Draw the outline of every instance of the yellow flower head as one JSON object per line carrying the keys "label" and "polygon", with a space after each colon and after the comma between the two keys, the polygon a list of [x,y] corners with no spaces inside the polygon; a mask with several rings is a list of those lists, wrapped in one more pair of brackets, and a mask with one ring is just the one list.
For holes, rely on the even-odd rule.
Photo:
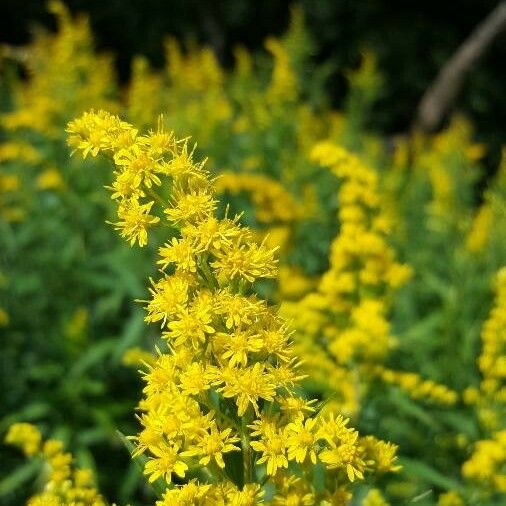
{"label": "yellow flower head", "polygon": [[[276,250],[254,240],[251,231],[240,225],[238,216],[220,219],[215,214],[217,206],[214,182],[205,168],[205,162],[195,162],[188,140],[180,141],[159,123],[157,131],[144,135],[120,119],[105,112],[90,112],[69,124],[70,144],[84,155],[103,153],[115,162],[114,181],[109,189],[118,205],[119,222],[114,225],[131,244],[146,245],[151,229],[165,223],[171,235],[159,251],[160,279],[151,281],[149,300],[143,300],[147,311],[146,322],[161,325],[162,334],[157,356],[145,364],[143,398],[139,405],[141,430],[130,439],[135,443],[134,457],[145,455],[144,472],[150,480],[164,482],[167,489],[157,506],[176,504],[207,504],[243,506],[260,504],[264,496],[263,484],[269,480],[276,490],[275,504],[291,504],[298,492],[303,493],[303,504],[313,504],[313,487],[286,481],[289,466],[314,466],[321,463],[333,477],[331,490],[324,495],[343,494],[346,486],[367,470],[362,457],[365,451],[355,430],[347,427],[345,419],[315,416],[315,401],[298,397],[300,381],[304,376],[291,342],[291,331],[276,310],[254,294],[253,283],[260,278],[275,277],[277,268]],[[361,320],[372,319],[377,334],[385,331],[385,324],[370,317],[382,312],[364,304]],[[186,484],[169,489],[175,476]],[[372,239],[367,247],[375,252],[379,248]],[[176,64],[180,55],[172,49]],[[388,460],[385,450],[382,462]]]}

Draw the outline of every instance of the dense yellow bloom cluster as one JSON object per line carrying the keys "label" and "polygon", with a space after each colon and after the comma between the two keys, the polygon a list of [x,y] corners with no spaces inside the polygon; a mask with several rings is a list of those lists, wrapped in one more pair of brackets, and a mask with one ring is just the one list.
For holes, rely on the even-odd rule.
{"label": "dense yellow bloom cluster", "polygon": [[105,506],[106,502],[98,492],[95,487],[91,471],[87,469],[74,469],[72,465],[72,454],[64,452],[62,442],[50,438],[43,443],[41,435],[36,426],[26,423],[16,423],[10,427],[5,439],[6,443],[18,446],[29,457],[38,457],[46,464],[45,473],[46,471],[44,490],[29,499],[27,506]]}
{"label": "dense yellow bloom cluster", "polygon": [[439,496],[437,506],[466,506],[459,494],[453,491],[448,492],[444,493]]}
{"label": "dense yellow bloom cluster", "polygon": [[10,141],[0,144],[0,161],[20,160],[29,163],[36,163],[40,161],[41,157],[40,153],[31,145],[27,143],[19,141]]}
{"label": "dense yellow bloom cluster", "polygon": [[506,147],[503,147],[502,152],[501,161],[497,172],[484,195],[484,201],[475,213],[470,226],[466,240],[466,246],[469,251],[475,254],[482,253],[493,239],[500,242],[504,234],[499,225],[504,221],[506,190]]}
{"label": "dense yellow bloom cluster", "polygon": [[290,300],[298,300],[316,287],[317,280],[307,276],[298,268],[287,265],[281,265],[278,271],[277,281],[278,283],[278,299],[283,301]]}
{"label": "dense yellow bloom cluster", "polygon": [[411,272],[410,268],[397,262],[393,251],[387,242],[389,223],[382,211],[377,174],[355,156],[338,146],[325,142],[317,145],[312,152],[312,158],[332,171],[342,182],[338,196],[339,206],[340,232],[332,244],[330,256],[330,267],[320,280],[317,291],[306,296],[298,303],[285,305],[286,314],[293,318],[296,326],[305,338],[301,340],[302,354],[313,377],[313,364],[319,377],[326,377],[325,384],[338,394],[334,401],[339,407],[355,411],[358,407],[357,363],[373,363],[384,358],[392,343],[387,315],[389,294],[408,279]]}
{"label": "dense yellow bloom cluster", "polygon": [[486,487],[501,493],[506,493],[506,474],[505,470],[506,462],[506,430],[502,430],[492,435],[491,439],[478,441],[475,446],[474,451],[469,460],[464,463],[462,467],[462,474],[465,478],[476,481]]}
{"label": "dense yellow bloom cluster", "polygon": [[147,59],[142,56],[138,56],[133,59],[131,73],[130,83],[127,92],[126,102],[128,118],[136,124],[142,126],[149,125],[154,117],[159,114],[162,106],[162,97],[171,93],[163,90],[163,77],[151,70]]}
{"label": "dense yellow bloom cluster", "polygon": [[40,451],[40,447],[42,436],[36,427],[27,423],[18,423],[11,426],[8,433],[5,438],[6,443],[18,446],[26,456],[34,456]]}
{"label": "dense yellow bloom cluster", "polygon": [[389,506],[389,504],[384,498],[380,491],[377,489],[371,489],[364,498],[360,506]]}
{"label": "dense yellow bloom cluster", "polygon": [[6,174],[0,174],[0,215],[1,219],[7,222],[17,222],[23,220],[26,211],[19,204],[18,192],[21,186],[21,180],[17,175],[4,173]]}
{"label": "dense yellow bloom cluster", "polygon": [[[48,1],[49,11],[56,17],[57,33],[36,30],[33,42],[22,49],[22,58],[15,58],[26,79],[17,79],[12,76],[7,81],[10,106],[0,112],[0,127],[3,133],[0,145],[0,162],[4,162],[0,176],[0,219],[10,222],[21,222],[29,214],[34,195],[38,191],[60,191],[66,189],[65,178],[58,165],[63,127],[71,117],[94,105],[113,108],[114,104],[110,98],[114,83],[112,59],[108,56],[96,54],[88,18],[84,16],[73,17],[63,3],[57,0]],[[1,51],[0,58],[8,60],[12,53],[7,51]],[[18,187],[5,188],[5,182],[11,183],[18,179]]]}
{"label": "dense yellow bloom cluster", "polygon": [[[188,141],[179,141],[159,124],[156,131],[141,136],[132,126],[105,112],[89,112],[69,124],[69,143],[84,155],[101,153],[112,156],[116,166],[115,179],[110,188],[118,204],[119,222],[114,225],[130,243],[147,244],[149,227],[164,223],[174,231],[173,236],[159,251],[160,279],[152,282],[150,299],[146,301],[146,322],[161,325],[163,343],[155,363],[149,366],[144,374],[144,397],[139,406],[142,429],[136,438],[134,456],[147,455],[145,473],[151,482],[162,480],[167,491],[157,505],[188,504],[211,504],[250,505],[262,502],[267,482],[275,488],[272,504],[292,504],[295,497],[306,497],[304,504],[342,504],[334,498],[350,495],[345,487],[368,471],[384,472],[395,469],[395,446],[372,438],[361,438],[342,416],[324,416],[317,413],[315,402],[301,397],[299,383],[302,377],[286,324],[275,311],[253,293],[252,284],[256,279],[276,276],[275,251],[251,240],[251,232],[238,223],[238,218],[216,218],[215,188],[203,162],[194,162]],[[315,488],[310,478],[315,472],[324,473],[324,488]]]}
{"label": "dense yellow bloom cluster", "polygon": [[483,327],[481,336],[482,340],[482,350],[478,362],[483,378],[481,389],[483,393],[492,398],[496,396],[504,402],[506,401],[505,381],[506,379],[506,266],[498,272],[496,279],[496,296],[494,306],[488,318]]}
{"label": "dense yellow bloom cluster", "polygon": [[208,142],[215,128],[231,117],[232,113],[232,105],[225,91],[224,85],[225,75],[216,58],[211,48],[191,46],[185,55],[176,39],[170,39],[165,43],[167,67],[166,71],[169,87],[165,94],[162,110],[176,123],[177,128],[186,134],[190,132],[202,143]]}
{"label": "dense yellow bloom cluster", "polygon": [[461,190],[477,176],[473,162],[484,156],[484,149],[482,145],[472,143],[472,129],[470,123],[462,117],[455,117],[449,127],[440,133],[429,139],[422,138],[418,139],[418,145],[414,153],[416,158],[415,163],[418,168],[428,175],[428,179],[432,190],[432,198],[428,210],[432,218],[433,225],[437,226],[458,225],[463,218],[467,208],[465,200],[469,196]]}
{"label": "dense yellow bloom cluster", "polygon": [[506,402],[506,390],[504,382],[506,377],[506,266],[499,270],[495,278],[495,298],[494,305],[482,329],[482,350],[478,360],[478,365],[482,376],[482,380],[479,388],[469,387],[464,394],[464,400],[468,403],[476,406],[479,419],[484,429],[491,433],[490,438],[480,440],[475,443],[471,457],[462,465],[462,476],[477,483],[485,493],[506,493],[506,430],[504,430],[504,417]]}
{"label": "dense yellow bloom cluster", "polygon": [[376,365],[369,371],[375,376],[381,379],[384,383],[397,386],[407,393],[411,397],[416,400],[422,400],[436,403],[442,405],[454,405],[458,398],[458,394],[446,386],[431,380],[424,380],[418,374],[411,372],[405,372],[393,370],[380,365]]}
{"label": "dense yellow bloom cluster", "polygon": [[274,65],[271,82],[267,92],[267,100],[273,104],[278,104],[286,101],[295,100],[297,97],[297,78],[293,70],[288,53],[281,43],[275,38],[269,37],[265,43],[267,50],[271,53],[274,58]]}
{"label": "dense yellow bloom cluster", "polygon": [[65,6],[60,1],[54,0],[49,3],[49,9],[57,17],[58,29],[57,35],[40,32],[27,53],[26,65],[30,79],[16,90],[17,94],[14,98],[17,108],[11,112],[3,114],[0,118],[0,125],[8,130],[29,129],[50,137],[59,137],[61,126],[67,122],[69,115],[79,113],[93,104],[104,107],[112,107],[111,102],[107,98],[113,80],[112,75],[113,70],[111,57],[95,54],[93,50],[93,40],[87,17],[81,17],[74,20]]}
{"label": "dense yellow bloom cluster", "polygon": [[225,192],[234,195],[243,192],[248,193],[255,207],[255,216],[258,221],[265,224],[282,223],[288,223],[297,220],[301,215],[302,210],[297,204],[294,197],[278,182],[262,174],[249,174],[225,172],[220,175],[216,182],[216,188],[217,192]]}
{"label": "dense yellow bloom cluster", "polygon": [[482,345],[481,353],[478,359],[478,364],[482,377],[479,388],[471,387],[464,392],[464,400],[469,404],[476,405],[480,422],[489,430],[496,430],[503,427],[504,419],[504,409],[506,405],[506,389],[505,385],[506,373],[506,267],[502,267],[497,274],[495,280],[495,298],[494,305],[487,320],[483,326],[481,335]]}
{"label": "dense yellow bloom cluster", "polygon": [[493,210],[489,203],[484,203],[479,209],[474,217],[468,234],[466,240],[466,246],[468,250],[474,253],[481,252],[485,247],[490,236],[490,232],[492,227],[494,215]]}

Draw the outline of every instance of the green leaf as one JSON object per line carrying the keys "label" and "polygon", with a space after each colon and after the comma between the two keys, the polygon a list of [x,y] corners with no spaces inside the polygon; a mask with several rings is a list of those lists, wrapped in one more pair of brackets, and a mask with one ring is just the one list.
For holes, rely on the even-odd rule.
{"label": "green leaf", "polygon": [[[159,479],[149,484],[155,492],[158,497],[161,498],[168,487],[163,480]],[[132,457],[135,447],[131,442],[119,429],[116,433]],[[135,463],[143,476],[144,473],[144,469],[148,459],[145,455],[139,455],[132,458]]]}
{"label": "green leaf", "polygon": [[404,473],[416,479],[424,480],[429,483],[447,490],[455,490],[457,491],[461,489],[461,484],[456,480],[450,477],[444,475],[437,470],[422,462],[414,459],[410,459],[406,457],[399,458],[399,463],[402,467]]}
{"label": "green leaf", "polygon": [[474,440],[478,438],[478,429],[477,425],[475,421],[472,417],[467,416],[463,416],[463,412],[450,411],[446,412],[442,411],[439,415],[439,418],[445,423],[449,425],[458,432],[465,434]]}
{"label": "green leaf", "polygon": [[135,461],[132,461],[125,475],[122,479],[118,493],[119,498],[122,503],[127,503],[131,497],[138,486],[139,482],[143,480],[142,473]]}
{"label": "green leaf", "polygon": [[14,423],[22,421],[24,422],[37,420],[45,416],[51,409],[50,405],[46,403],[40,402],[34,402],[22,409],[3,418],[0,423],[0,432],[4,432],[8,427]]}
{"label": "green leaf", "polygon": [[405,393],[396,388],[392,395],[390,396],[392,401],[399,409],[399,411],[409,415],[415,418],[432,429],[440,429],[440,424],[422,408],[408,397]]}
{"label": "green leaf", "polygon": [[0,498],[12,492],[33,478],[37,472],[37,471],[40,466],[40,462],[36,460],[31,460],[20,466],[0,482]]}
{"label": "green leaf", "polygon": [[74,365],[69,372],[69,376],[75,378],[81,376],[91,367],[103,361],[107,355],[112,353],[118,341],[114,338],[110,338],[93,345],[88,351],[84,353]]}
{"label": "green leaf", "polygon": [[145,330],[145,324],[143,316],[143,311],[139,310],[134,310],[125,327],[125,329],[121,338],[117,340],[117,344],[112,355],[115,362],[119,362],[127,349],[140,342],[140,338]]}

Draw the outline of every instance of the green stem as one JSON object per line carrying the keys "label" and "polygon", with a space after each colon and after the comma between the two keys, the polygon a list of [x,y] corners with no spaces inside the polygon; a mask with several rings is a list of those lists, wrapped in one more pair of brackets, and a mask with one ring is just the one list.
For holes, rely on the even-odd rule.
{"label": "green stem", "polygon": [[199,265],[200,270],[204,278],[207,282],[209,284],[210,288],[218,288],[218,282],[216,278],[210,269],[207,256],[202,259],[202,260]]}
{"label": "green stem", "polygon": [[221,418],[231,426],[235,428],[238,432],[242,432],[241,428],[238,425],[236,421],[232,418],[221,412],[218,406],[213,405],[209,400],[206,393],[205,393],[199,397],[199,402],[208,408],[209,410],[214,412],[217,416]]}
{"label": "green stem", "polygon": [[260,482],[260,487],[262,488],[267,482],[268,481],[270,476],[267,474],[265,474],[265,475]]}
{"label": "green stem", "polygon": [[249,483],[253,482],[253,456],[251,447],[250,442],[249,431],[248,426],[251,421],[251,409],[250,406],[244,415],[241,419],[241,444],[243,455],[243,461],[244,483]]}
{"label": "green stem", "polygon": [[210,468],[210,471],[215,475],[213,476],[218,476],[223,482],[227,482],[231,480],[230,479],[224,470],[224,469],[220,468],[215,462],[211,461],[209,464]]}
{"label": "green stem", "polygon": [[155,191],[151,188],[146,188],[146,190],[149,196],[150,196],[162,206],[165,208],[169,207],[168,206],[168,203]]}

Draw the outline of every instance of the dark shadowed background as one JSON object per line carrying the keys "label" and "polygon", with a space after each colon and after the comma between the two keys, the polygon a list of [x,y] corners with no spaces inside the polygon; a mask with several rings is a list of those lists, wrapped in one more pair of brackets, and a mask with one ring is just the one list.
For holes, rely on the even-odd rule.
{"label": "dark shadowed background", "polygon": [[[410,126],[419,100],[441,66],[455,51],[469,33],[499,3],[493,0],[460,0],[452,3],[433,0],[393,1],[370,0],[358,2],[350,0],[302,0],[309,28],[316,42],[316,60],[330,62],[335,70],[327,86],[338,107],[344,94],[346,83],[342,76],[342,69],[356,65],[360,48],[366,46],[375,50],[386,79],[385,91],[375,107],[371,126],[386,133],[402,132]],[[89,13],[99,48],[114,53],[122,79],[128,78],[131,57],[135,54],[144,54],[156,65],[162,63],[162,38],[171,33],[181,39],[194,39],[212,45],[222,62],[230,64],[232,47],[239,43],[251,49],[260,49],[266,35],[282,33],[288,24],[290,1],[283,0],[199,0],[69,0],[68,4],[72,11]],[[459,98],[457,107],[470,115],[481,138],[496,146],[505,140],[506,126],[506,95],[502,92],[506,74],[506,38],[503,34],[493,45],[471,73]],[[45,2],[38,0],[2,0],[2,16],[0,20],[0,40],[12,44],[23,44],[29,40],[31,30],[36,23],[51,26],[52,20],[45,9]]]}

